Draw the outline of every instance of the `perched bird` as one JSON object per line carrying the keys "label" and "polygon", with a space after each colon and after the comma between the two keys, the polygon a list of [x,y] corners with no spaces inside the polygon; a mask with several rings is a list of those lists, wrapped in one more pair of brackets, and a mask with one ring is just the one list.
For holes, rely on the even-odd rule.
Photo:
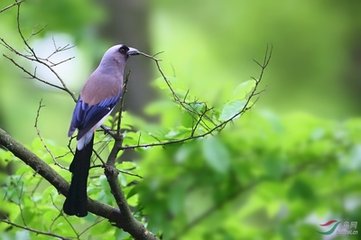
{"label": "perched bird", "polygon": [[111,112],[120,99],[122,94],[123,80],[124,71],[127,60],[131,55],[139,55],[139,50],[120,44],[112,47],[107,50],[101,60],[99,65],[94,72],[90,75],[81,92],[73,112],[72,118],[68,134],[70,138],[76,129],[78,130],[76,151],[72,162],[69,169],[72,173],[72,177],[70,187],[65,201],[63,207],[64,212],[69,215],[75,215],[79,217],[83,217],[87,215],[87,181],[90,165],[90,160],[92,153],[94,134],[95,130],[100,127],[104,120]]}

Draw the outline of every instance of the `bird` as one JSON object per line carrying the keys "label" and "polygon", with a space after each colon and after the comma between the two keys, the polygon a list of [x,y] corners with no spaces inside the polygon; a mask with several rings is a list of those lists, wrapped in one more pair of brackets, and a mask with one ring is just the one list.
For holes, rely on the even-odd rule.
{"label": "bird", "polygon": [[119,44],[109,48],[104,54],[97,68],[91,74],[82,89],[74,109],[67,137],[71,137],[77,129],[77,144],[75,153],[69,169],[72,174],[71,182],[63,207],[64,213],[71,216],[85,217],[88,213],[87,206],[87,180],[89,172],[91,155],[92,154],[95,130],[100,127],[106,118],[112,111],[115,106],[120,100],[122,96],[123,79],[126,63],[129,57],[140,53],[137,49],[129,47],[123,44]]}

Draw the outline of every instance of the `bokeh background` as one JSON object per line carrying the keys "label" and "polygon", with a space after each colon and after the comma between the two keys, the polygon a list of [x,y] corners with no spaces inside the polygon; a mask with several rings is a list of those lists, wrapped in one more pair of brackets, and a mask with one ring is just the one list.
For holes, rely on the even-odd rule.
{"label": "bokeh background", "polygon": [[[242,0],[214,1],[118,0],[70,0],[56,1],[34,0],[23,3],[20,16],[23,31],[28,35],[44,28],[42,32],[28,40],[39,54],[45,56],[54,50],[54,42],[59,46],[69,44],[75,47],[61,55],[58,59],[76,58],[54,68],[73,91],[78,94],[83,83],[108,47],[122,42],[149,53],[164,51],[160,56],[164,69],[195,96],[211,105],[219,106],[228,101],[237,85],[260,73],[253,59],[262,59],[268,43],[274,46],[273,56],[262,83],[263,92],[260,99],[252,110],[230,125],[217,137],[165,148],[152,148],[129,155],[144,179],[134,186],[136,197],[130,201],[150,229],[168,239],[358,239],[359,235],[319,234],[329,229],[319,226],[331,219],[335,220],[361,223],[361,121],[360,117],[361,82],[361,1],[351,0],[342,1]],[[38,123],[43,137],[55,147],[67,146],[68,140],[66,135],[74,103],[68,95],[28,79],[12,63],[0,57],[0,126],[20,141],[36,150],[37,133],[34,124],[40,98],[45,105]],[[126,103],[127,111],[151,121],[179,123],[175,117],[161,117],[168,112],[154,110],[160,91],[152,82],[160,76],[150,59],[138,57],[131,60],[128,66],[131,71],[130,88]],[[0,36],[20,50],[24,49],[16,27],[16,7],[0,14]],[[123,239],[129,237],[104,223],[101,230],[93,229],[93,240],[106,229],[110,238]],[[2,157],[3,180],[16,172]],[[39,67],[38,74],[51,81],[55,81],[49,72]],[[14,56],[1,45],[0,53]],[[13,2],[1,1],[0,10]],[[21,62],[25,67],[33,68],[32,62]],[[135,180],[126,175],[124,185]]]}

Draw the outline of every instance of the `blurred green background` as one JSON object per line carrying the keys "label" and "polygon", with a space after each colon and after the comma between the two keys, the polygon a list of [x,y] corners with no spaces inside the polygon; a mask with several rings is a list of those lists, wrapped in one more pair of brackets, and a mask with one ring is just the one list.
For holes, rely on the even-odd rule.
{"label": "blurred green background", "polygon": [[[318,232],[328,230],[319,226],[331,219],[361,223],[361,124],[359,103],[361,99],[361,2],[356,0],[337,1],[331,0],[310,1],[274,0],[183,1],[147,0],[128,1],[104,0],[54,1],[34,0],[23,3],[20,17],[24,33],[28,36],[44,27],[43,31],[29,40],[36,51],[43,56],[49,55],[54,48],[54,42],[59,46],[68,44],[76,46],[59,57],[63,59],[74,56],[73,60],[54,68],[74,92],[78,93],[83,83],[108,47],[115,44],[124,43],[148,53],[165,52],[160,55],[166,74],[174,77],[179,84],[201,100],[218,107],[228,101],[237,85],[260,73],[253,59],[262,59],[268,42],[274,46],[273,56],[262,83],[262,88],[266,90],[252,110],[226,128],[220,136],[169,147],[139,150],[132,162],[121,163],[136,168],[135,172],[144,177],[141,181],[125,175],[122,183],[137,214],[151,230],[167,239],[358,239],[361,235],[323,235]],[[68,95],[29,80],[10,62],[0,57],[0,126],[43,157],[48,158],[38,141],[34,122],[40,98],[46,106],[42,111],[39,125],[42,135],[59,154],[64,151],[68,141],[66,135],[74,103]],[[131,70],[130,88],[126,102],[128,111],[140,116],[146,115],[158,99],[159,91],[152,82],[160,76],[151,61],[138,57],[128,63]],[[0,13],[0,36],[21,51],[25,51],[16,27],[16,7]],[[127,239],[127,235],[103,222],[81,237],[85,239],[97,239],[106,232],[109,239]],[[182,116],[170,111],[158,111],[159,126],[182,124]],[[9,172],[15,176],[20,172],[7,169],[9,157],[3,150],[0,160],[3,170],[2,178],[6,183]],[[92,197],[104,200],[97,187],[107,185],[101,177],[101,183],[91,180],[95,188]],[[39,66],[37,73],[50,81],[57,80],[47,71]],[[42,213],[29,210],[30,222],[38,226],[35,216]],[[60,227],[51,230],[70,236],[72,230]],[[54,193],[55,201],[60,207],[64,198]],[[17,58],[1,45],[0,53]],[[32,63],[18,60],[30,70],[36,66]],[[12,239],[17,230],[1,233]],[[44,196],[38,204],[46,205],[49,198]],[[1,1],[0,10],[13,2]],[[33,174],[28,173],[29,191],[34,187],[30,185]],[[82,224],[89,224],[94,220],[90,217],[83,220]],[[15,210],[9,215],[16,220],[19,212]],[[7,193],[9,184],[2,189]]]}

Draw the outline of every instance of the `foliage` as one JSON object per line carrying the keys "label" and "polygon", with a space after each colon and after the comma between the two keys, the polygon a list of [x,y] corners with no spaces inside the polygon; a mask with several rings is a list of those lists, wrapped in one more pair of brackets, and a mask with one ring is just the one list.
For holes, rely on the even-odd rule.
{"label": "foliage", "polygon": [[[360,140],[361,119],[352,119],[342,123],[318,118],[302,113],[297,113],[279,117],[269,112],[252,112],[223,131],[219,137],[209,137],[191,142],[158,148],[138,149],[138,158],[131,162],[121,162],[116,167],[124,172],[118,176],[130,204],[135,210],[136,216],[141,219],[155,232],[162,234],[167,239],[176,238],[187,239],[318,239],[322,236],[317,232],[319,224],[333,218],[361,221],[357,214],[361,209],[360,204],[352,205],[352,201],[359,198],[361,194],[358,185],[361,180],[358,173],[361,169]],[[129,238],[110,224],[91,215],[84,219],[66,218],[59,212],[64,199],[53,188],[25,166],[19,164],[16,174],[7,178],[3,191],[5,201],[1,208],[2,212],[7,212],[12,221],[31,227],[69,237],[77,236],[83,239],[99,239],[106,235],[110,238],[125,239]],[[91,197],[109,204],[114,204],[101,168],[97,167],[91,170],[91,179],[88,191]],[[69,178],[69,172],[57,167],[38,139],[29,148],[49,163],[64,176]],[[2,238],[23,234],[43,239],[32,233],[25,233],[20,229],[9,230],[8,226],[2,224]],[[47,143],[54,155],[60,155],[68,150]],[[5,151],[1,151],[1,161],[17,161]],[[72,155],[67,155],[61,162],[69,162]],[[90,227],[84,234],[80,233]],[[125,122],[129,115],[124,116]]]}
{"label": "foliage", "polygon": [[[304,239],[308,237],[315,239],[322,238],[317,231],[317,226],[331,216],[343,219],[361,220],[355,212],[360,212],[360,204],[350,207],[347,203],[355,198],[359,199],[361,193],[357,186],[361,179],[358,175],[361,167],[361,156],[359,152],[361,135],[355,136],[355,126],[360,126],[360,120],[351,120],[344,123],[332,122],[304,114],[293,114],[280,118],[268,112],[250,114],[222,133],[219,139],[214,137],[200,141],[142,152],[142,160],[140,164],[146,170],[145,179],[139,186],[140,203],[148,217],[150,226],[156,230],[164,230],[165,240],[175,236],[185,239]],[[213,150],[204,151],[211,142]]]}

